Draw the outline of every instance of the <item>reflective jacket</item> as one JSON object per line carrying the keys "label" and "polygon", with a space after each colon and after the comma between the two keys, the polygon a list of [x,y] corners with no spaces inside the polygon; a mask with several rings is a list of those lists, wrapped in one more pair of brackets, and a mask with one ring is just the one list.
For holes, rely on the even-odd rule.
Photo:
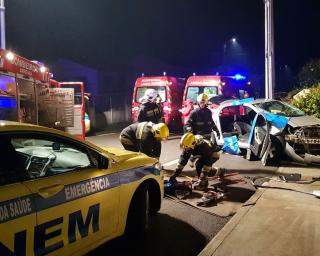
{"label": "reflective jacket", "polygon": [[199,158],[204,164],[208,164],[211,165],[214,157],[214,153],[217,151],[210,141],[202,139],[201,142],[195,145],[194,149],[184,149],[181,154],[178,163],[178,169],[183,169],[184,167],[187,163],[191,156],[193,156]]}
{"label": "reflective jacket", "polygon": [[156,124],[162,122],[163,112],[160,104],[159,104],[152,102],[145,102],[141,104],[137,117],[137,121],[140,122],[148,122],[148,121],[152,122]]}
{"label": "reflective jacket", "polygon": [[191,132],[196,135],[201,135],[207,137],[205,138],[209,138],[213,129],[215,131],[218,133],[218,130],[212,118],[212,114],[211,110],[206,107],[204,108],[200,108],[200,107],[193,110],[192,111],[186,123],[185,130],[189,132]]}
{"label": "reflective jacket", "polygon": [[120,140],[122,144],[130,145],[134,151],[138,152],[142,152],[151,157],[155,157],[159,158],[161,151],[161,141],[157,140],[154,136],[152,131],[152,127],[153,123],[149,122],[144,122],[140,123],[135,123],[130,125],[122,130],[120,134]]}

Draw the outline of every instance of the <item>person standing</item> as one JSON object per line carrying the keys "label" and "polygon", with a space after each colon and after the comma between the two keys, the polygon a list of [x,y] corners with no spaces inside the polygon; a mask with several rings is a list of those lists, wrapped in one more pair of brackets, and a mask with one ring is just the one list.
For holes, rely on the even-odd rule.
{"label": "person standing", "polygon": [[163,114],[162,108],[161,105],[161,99],[159,104],[158,102],[160,97],[158,93],[155,89],[147,89],[144,96],[143,96],[141,100],[141,104],[137,117],[137,121],[140,122],[147,122],[149,121],[156,124],[162,122]]}
{"label": "person standing", "polygon": [[193,184],[193,188],[199,190],[205,190],[208,186],[208,172],[213,171],[212,168],[213,163],[219,159],[218,147],[202,137],[201,135],[195,135],[189,132],[182,136],[180,142],[180,146],[183,150],[181,154],[176,168],[174,174],[170,177],[169,182],[173,183],[177,182],[176,179],[182,172],[190,157],[197,157],[197,160],[195,164],[198,180]]}
{"label": "person standing", "polygon": [[120,141],[123,146],[126,150],[145,153],[147,155],[151,157],[159,158],[161,153],[161,141],[166,140],[169,136],[169,130],[166,124],[163,123],[155,124],[151,122],[142,122],[140,123],[135,123],[130,125],[122,130],[120,134]]}
{"label": "person standing", "polygon": [[208,97],[207,95],[203,93],[204,94],[199,94],[197,98],[197,102],[199,107],[192,110],[188,119],[185,126],[185,131],[187,132],[191,132],[195,135],[202,135],[205,139],[210,139],[212,134],[211,135],[212,131],[216,132],[217,136],[221,136],[218,129],[213,121],[212,116],[212,114],[211,110],[207,107],[208,103]]}

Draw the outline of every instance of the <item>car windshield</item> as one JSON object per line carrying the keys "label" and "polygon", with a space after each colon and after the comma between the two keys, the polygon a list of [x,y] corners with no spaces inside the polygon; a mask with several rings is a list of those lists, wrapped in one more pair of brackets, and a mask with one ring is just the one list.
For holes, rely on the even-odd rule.
{"label": "car windshield", "polygon": [[218,95],[218,87],[216,86],[189,86],[187,90],[186,100],[192,100],[193,104],[196,104],[197,102],[197,96],[202,93],[203,93],[207,94],[209,98]]}
{"label": "car windshield", "polygon": [[144,96],[147,89],[153,89],[157,90],[160,97],[161,97],[161,101],[162,103],[166,101],[166,87],[164,86],[154,86],[152,87],[138,87],[136,93],[135,100],[136,102],[140,102],[140,101],[143,97]]}
{"label": "car windshield", "polygon": [[284,116],[291,117],[301,116],[305,115],[305,113],[299,109],[287,103],[278,101],[267,101],[269,102],[264,102],[253,104],[256,106],[273,114],[276,114]]}

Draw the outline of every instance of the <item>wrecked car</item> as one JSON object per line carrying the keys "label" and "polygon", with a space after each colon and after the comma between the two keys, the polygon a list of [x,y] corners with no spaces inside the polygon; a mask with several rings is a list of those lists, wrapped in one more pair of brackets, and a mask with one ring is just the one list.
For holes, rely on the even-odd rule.
{"label": "wrecked car", "polygon": [[213,118],[220,132],[221,136],[213,135],[217,141],[218,145],[222,146],[224,151],[233,154],[244,154],[248,160],[255,158],[261,159],[263,164],[279,164],[284,154],[290,157],[294,161],[306,163],[320,163],[320,120],[312,116],[307,116],[304,112],[289,104],[281,101],[269,99],[259,99],[255,100],[251,98],[240,100],[229,100],[222,102],[218,108],[213,111]]}

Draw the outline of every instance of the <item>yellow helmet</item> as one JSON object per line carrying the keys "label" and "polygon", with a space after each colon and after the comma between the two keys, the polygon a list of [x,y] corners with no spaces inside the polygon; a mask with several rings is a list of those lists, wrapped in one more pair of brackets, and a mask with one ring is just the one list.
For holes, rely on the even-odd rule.
{"label": "yellow helmet", "polygon": [[197,98],[197,102],[198,104],[203,103],[205,103],[207,106],[208,102],[208,95],[204,93],[200,94],[199,94]]}
{"label": "yellow helmet", "polygon": [[155,138],[157,138],[163,140],[168,139],[169,135],[169,129],[167,125],[163,123],[157,123],[159,124],[155,124],[152,126],[152,130],[154,134]]}
{"label": "yellow helmet", "polygon": [[181,138],[180,143],[180,147],[185,148],[189,148],[194,149],[194,148],[196,144],[196,139],[193,133],[187,132],[189,133],[185,133]]}

